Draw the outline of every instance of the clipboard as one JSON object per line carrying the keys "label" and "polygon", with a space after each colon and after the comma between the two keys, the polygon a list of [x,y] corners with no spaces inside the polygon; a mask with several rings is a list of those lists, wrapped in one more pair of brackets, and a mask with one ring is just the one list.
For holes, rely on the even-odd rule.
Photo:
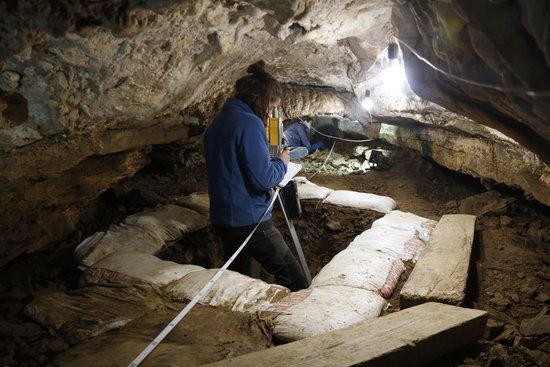
{"label": "clipboard", "polygon": [[281,187],[281,188],[286,186],[290,180],[294,178],[298,172],[302,169],[302,165],[297,163],[289,162],[287,166],[287,171],[283,179],[277,186]]}

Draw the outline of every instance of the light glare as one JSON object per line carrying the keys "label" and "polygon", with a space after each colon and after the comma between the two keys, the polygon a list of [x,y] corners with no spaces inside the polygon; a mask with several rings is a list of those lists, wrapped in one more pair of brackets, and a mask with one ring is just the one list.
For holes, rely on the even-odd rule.
{"label": "light glare", "polygon": [[361,103],[363,108],[369,111],[374,107],[374,103],[372,99],[369,97],[365,97],[362,101]]}
{"label": "light glare", "polygon": [[399,96],[404,94],[403,89],[404,83],[406,79],[404,71],[402,66],[397,59],[391,59],[389,64],[382,72],[382,77],[381,79],[383,88],[385,93],[392,96]]}

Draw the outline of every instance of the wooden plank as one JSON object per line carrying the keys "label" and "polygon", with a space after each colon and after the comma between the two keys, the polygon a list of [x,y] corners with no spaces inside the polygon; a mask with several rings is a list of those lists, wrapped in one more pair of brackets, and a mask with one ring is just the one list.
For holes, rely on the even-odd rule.
{"label": "wooden plank", "polygon": [[265,350],[205,365],[211,367],[254,367],[258,366],[281,367],[295,366],[308,367],[342,367],[359,365],[364,366],[421,366],[427,362],[461,346],[473,343],[482,336],[487,316],[485,311],[468,309],[437,303],[426,303],[421,305],[334,331]]}
{"label": "wooden plank", "polygon": [[472,215],[444,215],[438,223],[434,230],[424,253],[417,263],[403,287],[400,294],[400,305],[401,309],[430,301],[446,303],[456,305],[462,305],[465,298],[467,280],[473,243],[476,217]]}

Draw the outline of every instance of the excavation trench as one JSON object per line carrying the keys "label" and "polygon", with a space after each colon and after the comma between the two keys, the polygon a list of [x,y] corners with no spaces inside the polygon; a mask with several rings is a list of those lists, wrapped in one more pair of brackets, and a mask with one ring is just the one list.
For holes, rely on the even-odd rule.
{"label": "excavation trench", "polygon": [[[15,361],[27,361],[30,365],[50,363],[66,366],[124,364],[130,361],[169,321],[185,304],[170,299],[156,287],[143,282],[122,277],[80,287],[78,279],[82,277],[71,258],[73,249],[84,237],[156,204],[177,204],[179,196],[206,190],[206,180],[199,151],[187,150],[188,162],[197,157],[195,166],[159,165],[155,163],[133,178],[105,193],[98,204],[96,222],[83,229],[84,236],[77,236],[51,253],[23,258],[7,267],[2,273],[4,330],[2,348]],[[395,199],[399,210],[414,213],[437,221],[442,214],[456,212],[468,202],[505,199],[507,205],[495,212],[486,212],[479,219],[475,259],[477,265],[468,289],[469,305],[481,305],[512,322],[535,315],[539,301],[532,297],[523,296],[503,309],[491,296],[517,284],[517,280],[486,268],[487,256],[494,256],[494,251],[521,253],[513,262],[528,261],[524,276],[529,282],[545,270],[536,259],[536,245],[547,236],[543,224],[548,215],[543,208],[529,203],[513,192],[487,191],[477,180],[449,171],[422,158],[412,151],[397,149],[381,142],[373,142],[364,148],[388,151],[389,167],[385,170],[359,171],[357,167],[365,158],[356,154],[357,145],[338,143],[329,164],[311,181],[326,187],[387,195]],[[159,348],[153,363],[168,363],[177,357],[187,365],[197,365],[263,349],[282,342],[272,338],[270,326],[254,314],[233,312],[223,308],[198,305]],[[384,214],[369,210],[339,207],[316,200],[303,200],[303,218],[294,222],[313,277],[338,253],[346,248],[355,237],[367,229]],[[65,293],[74,298],[53,298],[48,307],[62,310],[57,316],[75,307],[74,297],[90,297],[88,309],[105,307],[105,303],[125,317],[115,318],[104,330],[100,327],[90,328],[90,320],[82,320],[56,328],[37,323],[25,316],[25,306],[46,294],[55,295]],[[222,262],[220,246],[211,229],[207,227],[168,243],[156,257],[182,264],[195,264],[207,268],[219,267]],[[304,175],[309,176],[317,171],[328,153],[326,149],[304,159]],[[388,300],[392,307],[383,312],[399,311],[398,293],[414,264],[406,261],[406,267],[393,294]],[[291,247],[292,242],[280,211],[276,206],[273,219]],[[525,226],[535,215],[542,220],[540,227]],[[511,266],[510,260],[500,257],[500,265],[492,263],[487,266]],[[270,274],[260,271],[259,277],[268,282],[274,281]],[[469,350],[447,358],[460,360]],[[547,289],[535,289],[535,294],[544,294]],[[31,261],[35,267],[29,273],[27,264]],[[60,265],[52,270],[52,258]],[[512,231],[523,238],[518,248],[517,236]],[[162,153],[177,148],[163,147]],[[511,218],[511,223],[503,221],[502,216]],[[25,325],[25,334],[16,325]],[[106,315],[98,313],[95,317],[100,319]]]}
{"label": "excavation trench", "polygon": [[[302,218],[295,220],[294,224],[310,270],[312,277],[316,275],[336,254],[345,249],[354,238],[366,229],[370,228],[372,222],[385,215],[374,211],[339,207],[323,204],[321,200],[303,200],[301,204],[302,210]],[[186,236],[163,249],[158,255],[161,259],[182,263],[199,265],[208,268],[215,268],[223,265],[222,254],[216,236],[211,228],[206,228]],[[277,203],[273,215],[273,219],[277,227],[283,235],[288,245],[295,251],[291,237],[282,213]],[[268,282],[274,282],[274,278],[263,270],[255,274]]]}
{"label": "excavation trench", "polygon": [[[89,269],[80,278],[81,287],[61,297],[54,296],[33,302],[31,308],[35,320],[55,328],[73,347],[55,358],[54,364],[66,366],[105,365],[122,365],[128,363],[185,305],[181,302],[173,302],[165,288],[160,289],[146,282],[114,272],[100,270],[98,274]],[[176,358],[190,366],[197,365],[259,350],[282,342],[272,336],[271,318],[248,312],[242,313],[228,310],[227,306],[213,307],[198,305],[170,335],[151,357],[151,364],[166,363]],[[322,204],[320,200],[305,200],[303,204],[303,217],[296,222],[296,227],[313,276],[357,236],[384,214],[375,211],[336,207],[332,205]],[[218,267],[222,262],[218,244],[211,228],[207,227],[167,244],[157,256],[164,260],[187,264],[199,265],[208,268]],[[64,323],[64,312],[52,311],[51,307],[82,310],[88,319],[88,323],[68,316]],[[279,209],[274,211],[274,219],[289,244],[291,243]],[[267,282],[273,282],[273,276],[261,270],[257,275]],[[107,307],[115,309],[117,317],[103,311]],[[83,296],[89,300],[84,304],[78,298]],[[89,322],[96,322],[97,326],[90,329]],[[58,324],[49,322],[51,318],[58,319]],[[136,309],[137,302],[145,311]],[[96,313],[83,308],[98,309]],[[27,306],[27,316],[32,313]],[[144,264],[135,263],[136,268]]]}

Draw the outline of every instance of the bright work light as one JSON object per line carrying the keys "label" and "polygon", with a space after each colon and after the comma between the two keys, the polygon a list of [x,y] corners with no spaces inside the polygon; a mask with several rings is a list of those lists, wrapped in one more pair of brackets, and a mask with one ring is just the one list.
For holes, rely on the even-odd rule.
{"label": "bright work light", "polygon": [[373,108],[374,104],[373,100],[370,97],[370,90],[367,89],[365,92],[365,96],[361,103],[362,107],[370,112],[371,109]]}

